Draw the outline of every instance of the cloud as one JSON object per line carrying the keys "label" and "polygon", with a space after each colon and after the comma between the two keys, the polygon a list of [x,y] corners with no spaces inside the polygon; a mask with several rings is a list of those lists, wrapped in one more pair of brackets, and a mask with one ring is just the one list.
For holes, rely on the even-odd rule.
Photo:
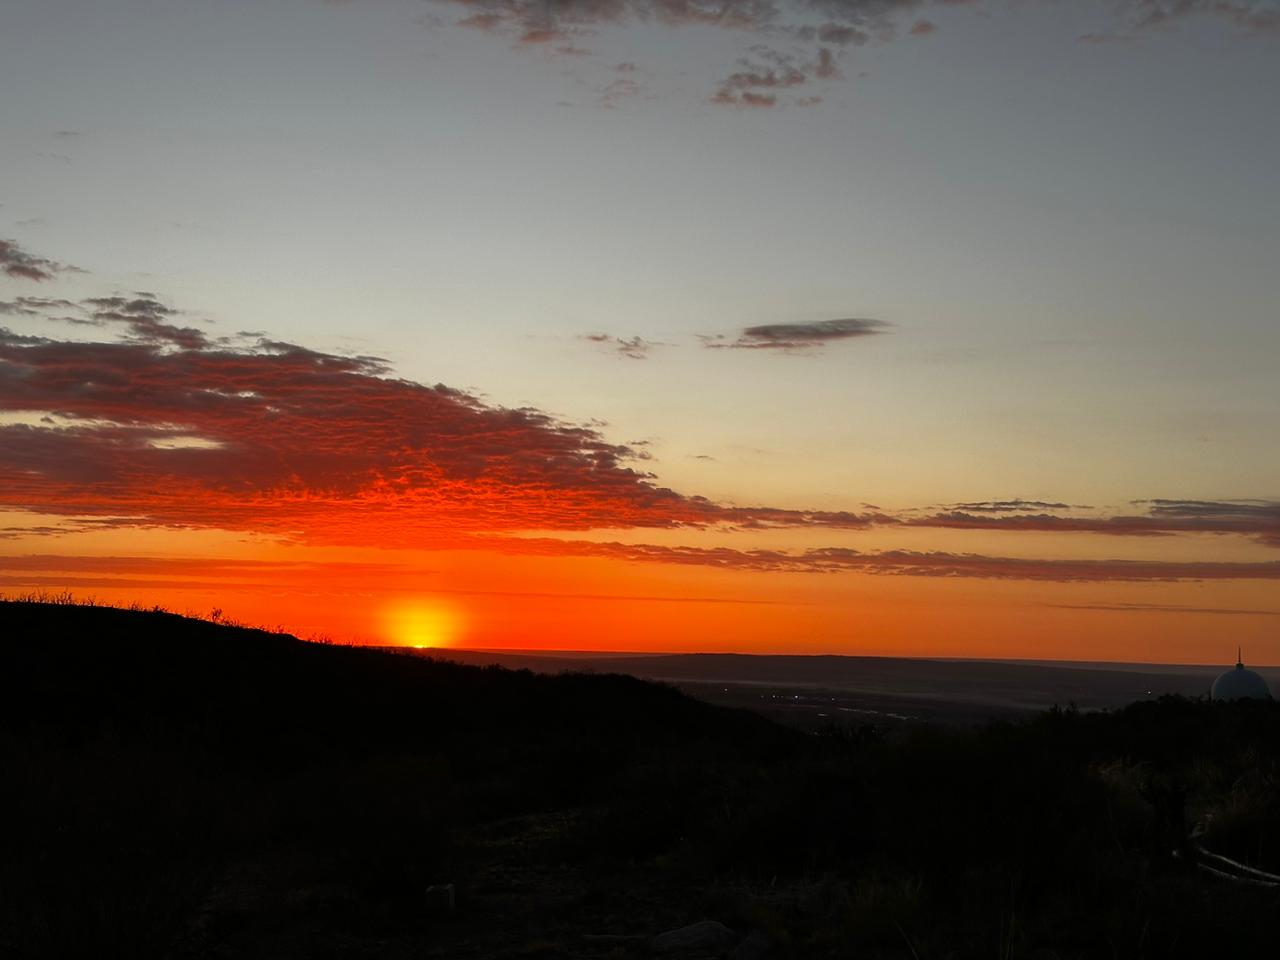
{"label": "cloud", "polygon": [[116,323],[124,325],[136,339],[146,342],[169,345],[189,350],[201,349],[209,344],[204,333],[194,328],[176,326],[168,319],[177,315],[178,311],[160,302],[148,293],[138,293],[133,298],[118,296],[87,299],[81,303],[90,313],[92,320],[100,324]]}
{"label": "cloud", "polygon": [[[456,24],[509,39],[516,47],[557,43],[573,53],[587,49],[581,45],[604,29],[653,22],[674,28],[713,27],[741,34],[750,41],[749,50],[755,60],[745,59],[718,84],[710,102],[741,107],[770,107],[780,102],[776,91],[839,77],[833,50],[892,40],[899,32],[901,20],[924,6],[960,6],[968,0],[708,0],[584,0],[550,4],[537,0],[436,0],[468,11]],[[812,103],[821,98],[807,95],[796,102]]]}
{"label": "cloud", "polygon": [[486,542],[487,547],[513,553],[594,556],[636,562],[679,564],[764,572],[823,573],[854,572],[868,574],[953,579],[1017,580],[1068,583],[1095,582],[1166,582],[1251,579],[1280,581],[1280,561],[1244,562],[1200,562],[1017,558],[937,551],[929,552],[900,550],[871,552],[839,547],[796,551],[770,550],[742,550],[726,547],[700,547],[570,541],[548,538],[497,538]]}
{"label": "cloud", "polygon": [[0,410],[23,416],[0,421],[0,506],[69,517],[109,517],[140,525],[246,530],[311,542],[390,546],[437,544],[477,534],[536,529],[581,530],[605,527],[733,526],[749,530],[800,525],[862,530],[888,518],[844,512],[729,506],[668,490],[632,465],[644,459],[635,448],[607,442],[594,427],[564,422],[534,409],[493,407],[462,391],[394,378],[378,358],[338,356],[263,338],[239,347],[166,322],[176,311],[150,296],[87,300],[104,323],[124,325],[131,339],[111,342],[72,342],[0,331]]}
{"label": "cloud", "polygon": [[646,340],[638,336],[623,338],[601,333],[582,334],[580,339],[598,345],[614,354],[631,359],[646,359],[653,350],[657,347],[665,345],[660,342]]}
{"label": "cloud", "polygon": [[1006,513],[1020,511],[1047,510],[1066,510],[1071,509],[1070,505],[1063,503],[1018,499],[1006,500],[972,502],[955,504],[952,509],[977,513]]}
{"label": "cloud", "polygon": [[[937,32],[937,22],[923,15],[930,11],[983,6],[978,0],[615,0],[582,0],[548,3],[543,0],[435,0],[439,4],[468,11],[457,24],[515,41],[514,47],[559,43],[567,53],[586,49],[581,45],[607,29],[654,22],[672,28],[717,28],[740,35],[752,55],[791,60],[789,68],[740,64],[716,84],[711,103],[739,107],[771,107],[783,102],[777,91],[839,76],[834,61],[849,50],[866,45],[889,43],[904,35],[918,37]],[[1112,0],[1100,15],[1110,21],[1078,38],[1086,42],[1115,42],[1198,18],[1216,20],[1249,35],[1280,34],[1280,13],[1273,0]],[[792,103],[810,103],[817,99],[812,95],[788,100]],[[823,55],[830,59],[830,67],[819,69]]]}
{"label": "cloud", "polygon": [[1272,0],[1125,0],[1117,6],[1117,12],[1124,23],[1136,31],[1169,26],[1197,17],[1216,17],[1247,33],[1267,33],[1280,31],[1280,11]]}
{"label": "cloud", "polygon": [[80,309],[78,305],[69,300],[53,298],[21,296],[9,301],[0,301],[0,314],[14,316],[37,317],[47,316],[52,312],[66,310],[76,311]]}
{"label": "cloud", "polygon": [[1150,505],[1146,514],[1102,516],[1084,516],[998,511],[999,501],[988,504],[960,504],[958,508],[922,517],[903,518],[901,522],[908,526],[959,529],[1105,534],[1115,536],[1168,536],[1176,534],[1233,534],[1251,537],[1268,546],[1280,547],[1280,501],[1258,500],[1234,501],[1210,501],[1157,499],[1139,502]]}
{"label": "cloud", "polygon": [[133,295],[90,298],[76,302],[60,298],[32,297],[19,297],[12,301],[0,301],[0,314],[60,320],[78,325],[104,327],[113,324],[121,325],[127,329],[131,338],[140,341],[189,349],[200,349],[210,344],[204,332],[194,328],[178,326],[170,321],[180,313],[161,302],[148,292],[138,292]]}
{"label": "cloud", "polygon": [[56,273],[67,271],[77,271],[77,268],[31,254],[21,248],[16,241],[0,239],[0,271],[9,277],[40,282],[51,280]]}
{"label": "cloud", "polygon": [[[48,296],[3,301],[5,311],[24,318],[74,310],[121,338],[84,343],[0,330],[0,507],[60,521],[0,530],[0,537],[30,537],[105,528],[154,527],[247,531],[287,541],[355,546],[495,549],[757,570],[1077,582],[1280,578],[1280,563],[1025,559],[949,552],[863,551],[842,547],[797,551],[589,543],[527,534],[607,529],[858,530],[905,527],[1105,533],[1118,535],[1237,534],[1280,547],[1280,501],[1148,499],[1134,515],[1078,515],[1064,502],[1015,499],[965,502],[927,515],[808,510],[726,504],[668,489],[642,469],[643,445],[610,443],[596,425],[568,422],[536,409],[497,407],[461,390],[397,378],[380,357],[335,355],[257,335],[218,339],[174,322],[184,314],[150,291],[71,301]],[[880,321],[852,319],[746,328],[738,341],[774,349],[793,349],[880,332]],[[610,350],[646,352],[651,342],[599,333],[586,338]]]}
{"label": "cloud", "polygon": [[831,342],[881,334],[890,326],[883,321],[863,318],[846,318],[802,323],[785,323],[758,325],[745,328],[732,342],[722,336],[702,338],[704,345],[710,348],[761,349],[781,350],[793,352],[810,350]]}
{"label": "cloud", "polygon": [[[1078,516],[1064,503],[1015,499],[969,502],[923,516],[728,505],[666,489],[636,465],[645,459],[639,446],[609,443],[595,427],[565,422],[534,409],[494,407],[462,391],[395,378],[381,358],[329,354],[262,337],[235,343],[167,322],[180,313],[151,294],[95,298],[75,304],[97,322],[121,328],[127,340],[80,343],[0,331],[0,414],[0,487],[0,506],[67,519],[51,533],[103,525],[239,529],[306,542],[391,546],[436,545],[520,531],[723,526],[743,531],[811,527],[848,530],[911,527],[1155,536],[1194,533],[1237,534],[1280,547],[1280,502],[1152,499],[1142,515]],[[864,334],[804,324],[751,328],[743,333],[775,348]],[[813,554],[802,557],[749,555],[784,569],[871,568],[866,555]],[[644,354],[650,342],[595,333],[587,338],[611,350]],[[1029,567],[1002,560],[995,569],[1085,576],[1093,567]],[[19,298],[18,310],[65,310],[69,302],[51,298]],[[900,564],[941,575],[943,559],[916,555]],[[955,575],[972,576],[977,560],[946,558]],[[1160,566],[1138,579],[1180,575]]]}

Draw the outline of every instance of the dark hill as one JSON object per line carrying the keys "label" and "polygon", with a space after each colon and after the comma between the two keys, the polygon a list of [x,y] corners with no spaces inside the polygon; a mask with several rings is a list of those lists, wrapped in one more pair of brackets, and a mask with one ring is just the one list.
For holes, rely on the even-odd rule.
{"label": "dark hill", "polygon": [[[804,737],[751,714],[699,703],[670,688],[616,675],[541,675],[334,646],[162,614],[85,607],[0,602],[0,753],[10,805],[0,866],[0,955],[18,957],[646,957],[652,933],[710,916],[770,944],[767,957],[1068,957],[1245,956],[1270,952],[1277,888],[1216,879],[1194,865],[1199,843],[1263,869],[1280,868],[1280,707],[1270,703],[1223,705],[1169,697],[1098,715],[1053,710],[1025,721],[884,738],[872,727]],[[455,908],[428,886],[453,884]]]}

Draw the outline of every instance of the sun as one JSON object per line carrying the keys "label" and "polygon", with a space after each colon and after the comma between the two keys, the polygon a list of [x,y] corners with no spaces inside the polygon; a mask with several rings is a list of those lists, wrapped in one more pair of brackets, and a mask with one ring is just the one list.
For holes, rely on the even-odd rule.
{"label": "sun", "polygon": [[399,601],[387,607],[383,612],[384,633],[390,642],[396,645],[417,648],[448,647],[455,641],[461,630],[462,619],[458,611],[451,605],[435,599],[412,598]]}

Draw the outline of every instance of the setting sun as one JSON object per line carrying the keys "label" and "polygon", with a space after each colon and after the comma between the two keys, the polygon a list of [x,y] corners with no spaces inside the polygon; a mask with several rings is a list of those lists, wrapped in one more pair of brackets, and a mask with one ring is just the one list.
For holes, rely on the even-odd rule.
{"label": "setting sun", "polygon": [[436,600],[409,599],[398,602],[388,607],[384,613],[384,635],[391,644],[416,648],[449,647],[461,632],[461,617],[454,607]]}

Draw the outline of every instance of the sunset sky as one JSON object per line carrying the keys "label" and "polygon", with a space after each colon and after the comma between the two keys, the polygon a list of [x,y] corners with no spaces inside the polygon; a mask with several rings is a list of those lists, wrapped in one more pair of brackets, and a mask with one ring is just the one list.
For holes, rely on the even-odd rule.
{"label": "sunset sky", "polygon": [[0,19],[0,592],[65,591],[359,642],[518,648],[774,652],[1188,662],[1280,663],[1280,123],[1280,3],[1268,0],[502,0],[12,0]]}

